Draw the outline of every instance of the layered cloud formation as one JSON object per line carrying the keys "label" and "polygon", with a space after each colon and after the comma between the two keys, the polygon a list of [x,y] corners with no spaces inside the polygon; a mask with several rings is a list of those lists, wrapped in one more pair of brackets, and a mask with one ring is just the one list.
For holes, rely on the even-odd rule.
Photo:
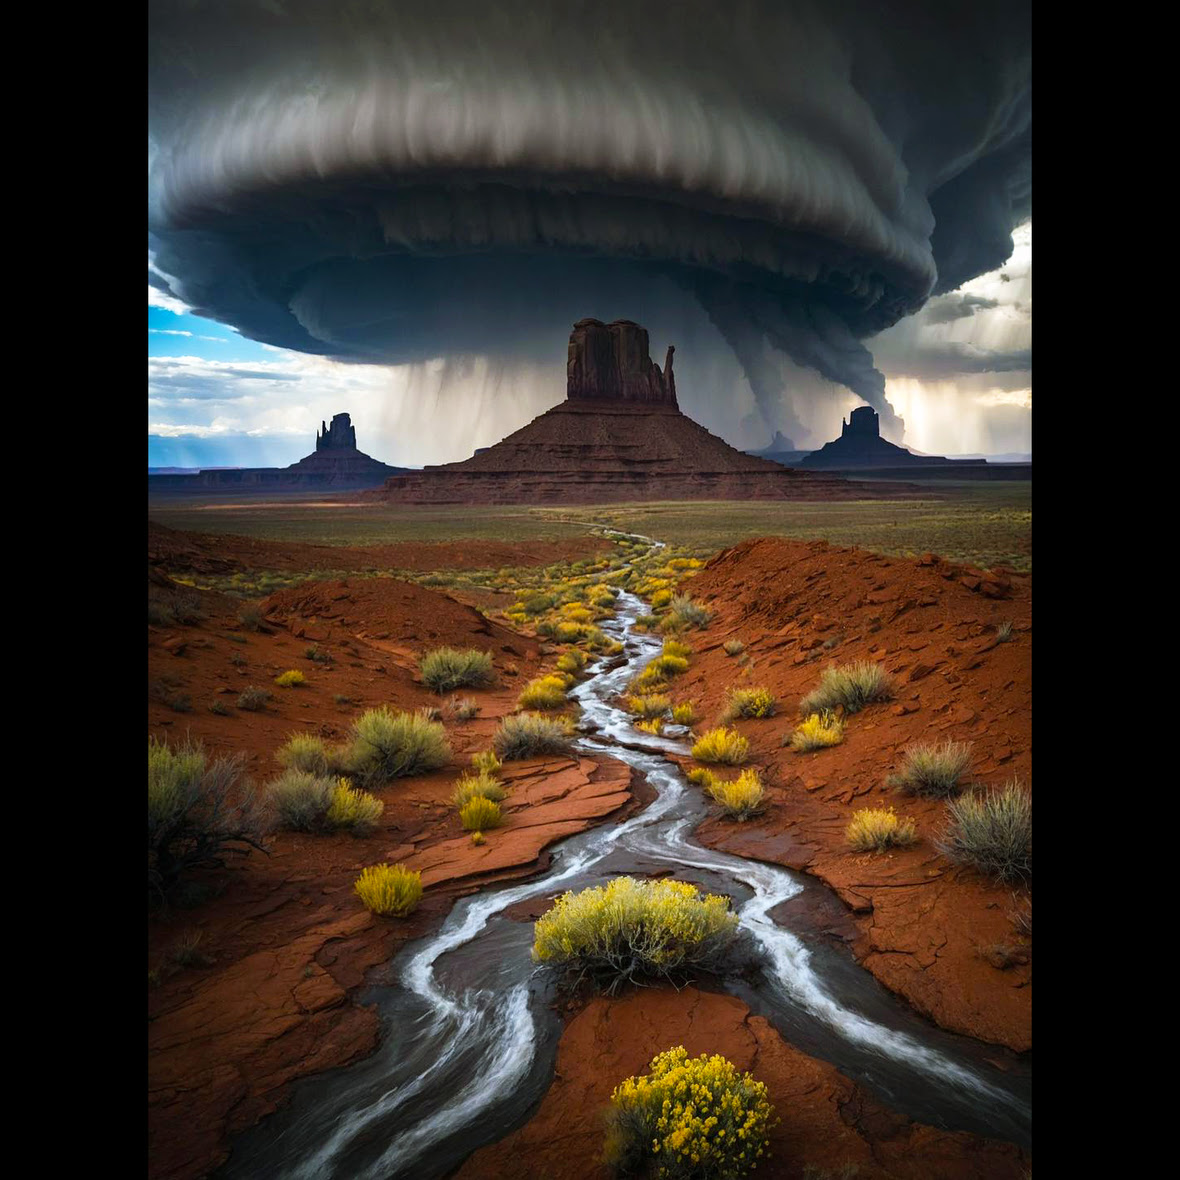
{"label": "layered cloud formation", "polygon": [[[783,355],[872,404],[897,429],[882,373],[863,341],[1009,258],[1012,231],[1031,211],[1028,3],[1000,0],[987,6],[807,0],[601,0],[595,6],[446,0],[424,4],[304,0],[155,0],[151,18],[150,284],[157,293],[268,344],[352,362],[407,364],[467,356],[536,365],[561,354],[570,323],[586,315],[635,318],[678,347],[678,375],[717,364],[710,354],[729,345],[766,420],[782,421]],[[987,307],[945,295],[928,310],[946,324]],[[963,344],[942,358],[960,372],[981,371],[994,360]]]}

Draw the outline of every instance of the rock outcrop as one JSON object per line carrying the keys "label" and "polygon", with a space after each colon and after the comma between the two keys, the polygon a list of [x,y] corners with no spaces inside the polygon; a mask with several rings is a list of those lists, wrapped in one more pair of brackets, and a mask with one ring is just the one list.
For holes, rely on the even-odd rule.
{"label": "rock outcrop", "polygon": [[677,407],[672,366],[674,346],[669,346],[663,371],[650,359],[648,331],[632,321],[620,320],[607,325],[588,317],[576,323],[569,339],[567,370],[567,398],[576,401],[617,401]]}
{"label": "rock outcrop", "polygon": [[575,324],[568,344],[567,399],[490,448],[478,450],[470,459],[392,477],[372,497],[395,503],[598,503],[638,500],[701,499],[854,499],[881,495],[889,498],[913,494],[905,485],[873,485],[787,469],[777,463],[740,452],[680,412],[677,404],[670,346],[663,371],[649,359],[647,330],[629,321],[603,322],[586,318]]}
{"label": "rock outcrop", "polygon": [[880,437],[878,414],[871,406],[861,406],[852,411],[847,422],[843,422],[841,436],[799,460],[798,465],[805,468],[846,469],[950,466],[961,462],[937,456],[918,455],[904,447],[898,446]]}
{"label": "rock outcrop", "polygon": [[347,412],[334,415],[329,426],[322,421],[316,437],[315,451],[287,468],[235,468],[202,470],[192,474],[149,475],[149,490],[192,491],[211,489],[230,490],[256,488],[296,490],[321,487],[337,490],[373,488],[389,477],[407,469],[388,466],[357,450],[356,431]]}

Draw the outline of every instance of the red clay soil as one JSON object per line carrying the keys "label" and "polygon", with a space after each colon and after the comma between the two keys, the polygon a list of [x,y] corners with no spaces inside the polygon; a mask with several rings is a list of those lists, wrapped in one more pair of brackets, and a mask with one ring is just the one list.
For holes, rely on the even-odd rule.
{"label": "red clay soil", "polygon": [[782,1040],[765,1019],[754,1015],[739,999],[690,987],[677,992],[666,987],[636,990],[613,999],[596,998],[568,1024],[559,1046],[555,1079],[535,1116],[523,1128],[476,1152],[456,1174],[456,1180],[608,1180],[612,1173],[600,1163],[604,1136],[603,1114],[614,1086],[628,1076],[646,1073],[652,1056],[672,1046],[683,1045],[690,1055],[719,1053],[766,1084],[781,1122],[771,1138],[772,1155],[754,1174],[790,1180],[801,1178],[806,1168],[837,1176],[852,1165],[858,1180],[1024,1180],[1029,1164],[1016,1146],[915,1124],[886,1109],[830,1065],[804,1055]]}
{"label": "red clay soil", "polygon": [[551,541],[503,542],[472,539],[452,542],[403,542],[389,545],[339,546],[270,540],[234,535],[218,535],[175,530],[148,520],[148,564],[166,572],[227,573],[250,570],[293,571],[322,570],[336,571],[398,569],[424,572],[451,569],[487,569],[518,566],[543,566],[564,560],[579,561],[607,548],[601,538],[587,535]]}
{"label": "red clay soil", "polygon": [[[372,1051],[378,1040],[378,1017],[350,999],[372,969],[390,960],[400,944],[442,921],[458,896],[491,882],[543,869],[550,843],[637,804],[629,770],[618,762],[566,757],[504,766],[506,824],[473,847],[449,801],[455,780],[475,750],[488,749],[498,719],[513,709],[520,680],[541,668],[537,643],[491,623],[443,594],[385,578],[309,585],[277,594],[265,603],[269,633],[241,631],[236,616],[239,604],[216,594],[200,594],[207,617],[199,626],[149,628],[149,682],[192,697],[193,711],[179,714],[158,701],[149,701],[149,733],[174,740],[189,732],[215,754],[243,752],[256,783],[275,774],[274,753],[292,730],[307,730],[340,740],[362,708],[385,703],[407,709],[441,702],[416,679],[416,655],[443,642],[492,651],[498,687],[462,693],[481,704],[480,716],[465,722],[444,721],[454,754],[451,766],[432,774],[398,781],[376,792],[386,805],[378,833],[363,839],[278,832],[269,840],[269,856],[255,852],[212,880],[224,887],[218,896],[191,910],[178,909],[149,923],[149,970],[161,970],[163,981],[149,992],[150,1175],[171,1180],[203,1176],[225,1159],[231,1138],[277,1107],[295,1078],[350,1062]],[[402,922],[371,917],[351,891],[363,866],[399,860],[422,869],[426,894],[417,912]],[[235,697],[249,682],[270,688],[275,697],[263,714],[238,711]],[[177,968],[168,955],[183,937],[196,933],[205,964]],[[307,686],[279,690],[272,677],[292,666],[307,673]],[[332,665],[315,664],[304,656],[310,639],[336,656]],[[213,700],[225,701],[232,715],[218,717],[207,710]],[[352,705],[335,705],[332,694],[349,695]],[[231,654],[245,658],[245,668],[234,667]]]}
{"label": "red clay soil", "polygon": [[[1031,577],[957,568],[930,556],[916,561],[812,543],[766,538],[744,542],[718,555],[685,588],[716,613],[707,630],[682,636],[694,649],[691,668],[673,682],[673,700],[694,700],[706,722],[713,722],[731,687],[766,686],[779,698],[779,716],[735,723],[751,742],[751,762],[762,770],[770,803],[765,813],[743,824],[712,817],[696,833],[704,844],[806,871],[829,883],[849,906],[858,932],[850,943],[856,956],[880,981],[942,1027],[1021,1052],[1031,1048],[1031,948],[1013,928],[1014,893],[946,860],[933,845],[945,822],[945,803],[899,794],[884,783],[910,742],[970,741],[974,754],[965,782],[999,786],[1016,777],[1031,788]],[[779,744],[795,725],[798,699],[816,686],[826,665],[864,659],[878,661],[897,680],[895,699],[849,717],[843,745],[802,755]],[[855,809],[890,806],[917,821],[918,845],[886,854],[850,852],[843,835]],[[744,668],[722,650],[725,640],[742,639],[749,659]],[[1013,621],[1012,641],[997,644],[996,627]]]}
{"label": "red clay soil", "polygon": [[381,488],[361,494],[361,498],[402,504],[451,503],[496,504],[581,504],[673,499],[770,500],[839,500],[894,499],[928,494],[909,484],[854,482],[826,473],[801,471],[738,451],[675,408],[665,405],[599,400],[565,400],[493,446],[466,460],[390,477]]}

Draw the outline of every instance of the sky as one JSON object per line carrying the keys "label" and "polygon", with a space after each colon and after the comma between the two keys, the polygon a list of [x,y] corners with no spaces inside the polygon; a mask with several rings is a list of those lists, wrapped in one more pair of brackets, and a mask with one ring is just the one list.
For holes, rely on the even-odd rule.
{"label": "sky", "polygon": [[310,0],[151,0],[149,30],[149,466],[286,465],[311,451],[319,421],[350,412],[362,450],[391,464],[413,466],[467,458],[562,400],[568,328],[579,318],[631,319],[647,327],[655,360],[673,343],[681,409],[740,449],[765,446],[777,429],[803,449],[823,445],[857,404],[874,406],[885,437],[928,453],[1025,452],[1031,448],[1031,42],[1029,0],[991,0],[984,6],[907,3],[904,23],[880,0],[734,0],[597,0],[592,28],[578,6],[550,5],[538,20],[535,0],[433,0],[429,5]]}
{"label": "sky", "polygon": [[[351,413],[361,450],[393,466],[419,466],[468,458],[476,447],[490,446],[563,398],[565,340],[555,340],[553,365],[508,364],[487,356],[388,366],[346,363],[252,341],[224,324],[194,314],[176,298],[149,285],[148,328],[149,378],[149,466],[287,466],[313,450],[319,424],[339,412]],[[1003,267],[966,283],[957,292],[932,298],[921,311],[869,340],[869,348],[886,378],[885,396],[905,421],[905,445],[927,454],[1031,454],[1032,362],[1003,371],[972,372],[973,352],[1019,366],[1031,350],[1032,221],[1015,230],[1013,255]],[[736,366],[714,378],[728,385],[728,397],[690,396],[699,383],[677,368],[682,410],[742,450],[766,445],[780,422],[763,423],[745,376]],[[838,436],[841,418],[862,402],[853,393],[781,358],[795,415],[809,430],[793,440],[802,449]],[[652,340],[653,355],[662,360],[663,342]]]}

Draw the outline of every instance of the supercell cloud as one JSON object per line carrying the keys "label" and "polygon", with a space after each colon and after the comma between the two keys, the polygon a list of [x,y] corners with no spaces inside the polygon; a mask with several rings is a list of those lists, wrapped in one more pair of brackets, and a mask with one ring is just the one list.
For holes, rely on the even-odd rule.
{"label": "supercell cloud", "polygon": [[[570,323],[586,315],[634,318],[677,345],[686,302],[699,304],[717,348],[732,348],[763,411],[778,406],[783,369],[767,360],[776,351],[850,389],[896,425],[870,351],[871,336],[1010,257],[1012,229],[1031,215],[1029,5],[771,0],[601,0],[593,5],[520,0],[381,3],[371,0],[155,0],[151,7],[149,247],[156,290],[263,343],[349,361],[400,364],[468,354],[530,363],[562,351]],[[962,300],[941,305],[947,319],[973,314]]]}

